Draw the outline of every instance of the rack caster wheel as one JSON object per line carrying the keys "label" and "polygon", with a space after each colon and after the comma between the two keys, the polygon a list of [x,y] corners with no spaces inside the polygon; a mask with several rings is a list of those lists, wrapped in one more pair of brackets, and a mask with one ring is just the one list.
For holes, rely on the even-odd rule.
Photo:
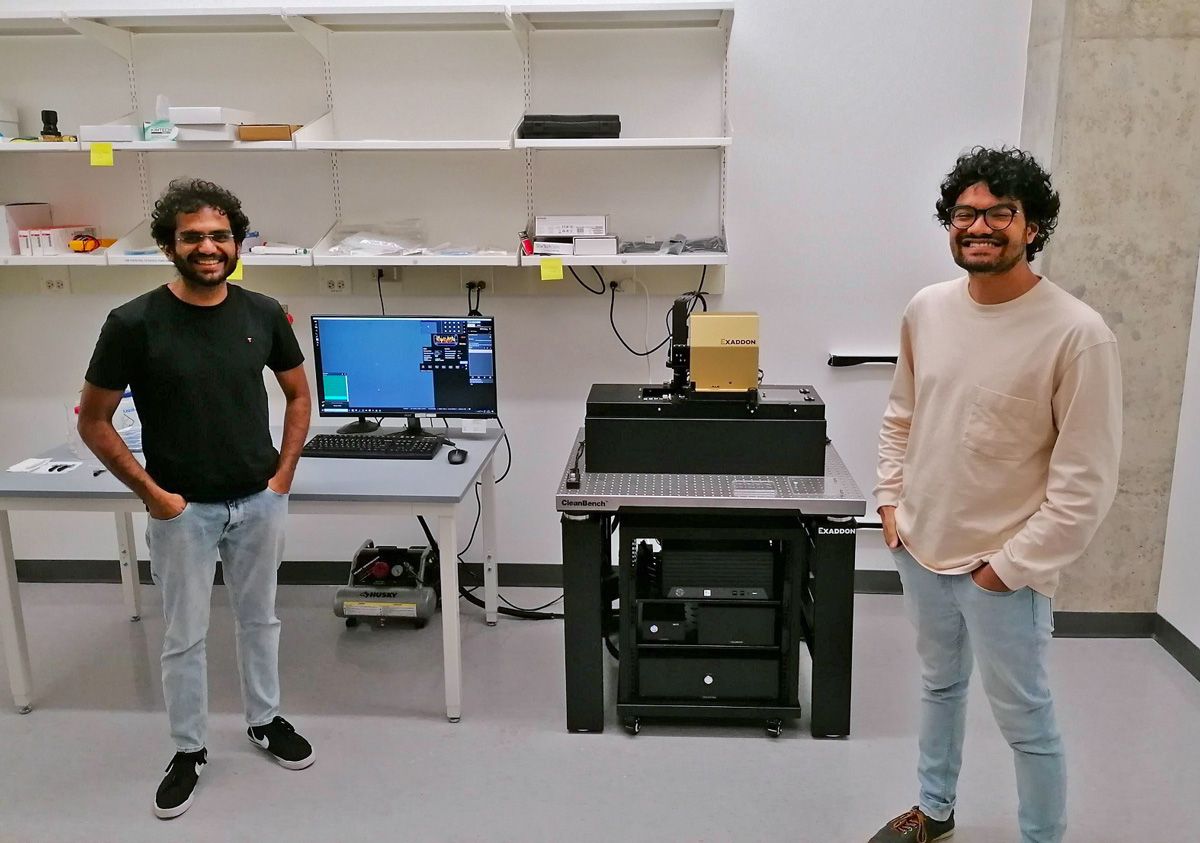
{"label": "rack caster wheel", "polygon": [[640,718],[634,717],[625,721],[623,725],[628,734],[635,736],[640,733],[641,725]]}
{"label": "rack caster wheel", "polygon": [[358,624],[358,619],[355,617],[347,617],[345,620],[345,624],[347,628],[355,628]]}
{"label": "rack caster wheel", "polygon": [[782,721],[777,719],[767,720],[766,727],[766,731],[767,735],[773,738],[777,738],[781,736],[783,732],[783,728]]}

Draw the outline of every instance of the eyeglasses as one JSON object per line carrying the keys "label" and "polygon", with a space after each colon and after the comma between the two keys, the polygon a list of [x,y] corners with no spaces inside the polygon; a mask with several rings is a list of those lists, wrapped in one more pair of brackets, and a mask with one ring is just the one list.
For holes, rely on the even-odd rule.
{"label": "eyeglasses", "polygon": [[970,229],[981,214],[984,218],[985,222],[992,230],[999,231],[1008,228],[1016,217],[1021,211],[1010,205],[997,205],[984,209],[978,209],[968,205],[957,205],[949,209],[949,222],[954,228],[964,231]]}
{"label": "eyeglasses", "polygon": [[176,241],[182,243],[190,245],[197,245],[201,243],[206,239],[210,239],[214,244],[222,244],[231,242],[234,238],[231,230],[220,230],[208,233],[193,231],[189,231],[178,232],[176,236]]}

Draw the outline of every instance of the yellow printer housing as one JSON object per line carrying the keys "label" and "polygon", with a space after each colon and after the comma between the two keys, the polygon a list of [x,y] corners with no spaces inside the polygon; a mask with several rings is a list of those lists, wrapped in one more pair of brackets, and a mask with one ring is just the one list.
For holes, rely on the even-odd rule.
{"label": "yellow printer housing", "polygon": [[754,313],[692,313],[689,319],[690,375],[697,392],[743,392],[756,389],[758,385],[759,355],[759,315]]}

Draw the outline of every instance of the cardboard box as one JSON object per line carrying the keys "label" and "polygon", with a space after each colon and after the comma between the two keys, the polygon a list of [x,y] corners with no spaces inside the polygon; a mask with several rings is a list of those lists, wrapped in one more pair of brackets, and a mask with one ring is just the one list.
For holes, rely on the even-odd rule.
{"label": "cardboard box", "polygon": [[168,107],[168,120],[178,125],[217,124],[241,124],[254,122],[254,112],[222,107],[210,106]]}
{"label": "cardboard box", "polygon": [[237,132],[238,126],[233,124],[177,124],[177,134],[175,139],[180,142],[199,141],[232,141],[237,140]]}
{"label": "cardboard box", "polygon": [[0,255],[20,255],[19,233],[20,229],[30,229],[52,226],[52,219],[50,205],[46,203],[11,203],[0,206]]}
{"label": "cardboard box", "polygon": [[573,238],[574,255],[581,256],[614,256],[618,254],[618,238],[614,235],[600,237],[577,237]]}
{"label": "cardboard box", "polygon": [[602,236],[607,235],[607,215],[546,215],[535,217],[534,237],[564,237],[587,236]]}
{"label": "cardboard box", "polygon": [[251,142],[258,141],[286,141],[291,140],[294,133],[302,127],[298,125],[286,124],[243,124],[238,127],[238,140]]}

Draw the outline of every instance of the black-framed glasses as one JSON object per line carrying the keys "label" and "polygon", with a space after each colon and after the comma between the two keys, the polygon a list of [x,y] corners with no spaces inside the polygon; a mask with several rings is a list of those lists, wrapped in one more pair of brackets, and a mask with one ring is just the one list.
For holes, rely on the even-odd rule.
{"label": "black-framed glasses", "polygon": [[992,230],[999,231],[1008,228],[1016,217],[1022,211],[1009,204],[1000,204],[984,209],[980,209],[967,205],[958,205],[951,207],[948,214],[950,225],[959,230],[968,230],[981,214],[984,218],[985,222]]}
{"label": "black-framed glasses", "polygon": [[176,233],[176,240],[178,242],[190,245],[197,245],[201,243],[206,239],[210,239],[213,243],[222,244],[232,242],[234,238],[231,230],[220,230],[212,232],[201,232],[188,230]]}

